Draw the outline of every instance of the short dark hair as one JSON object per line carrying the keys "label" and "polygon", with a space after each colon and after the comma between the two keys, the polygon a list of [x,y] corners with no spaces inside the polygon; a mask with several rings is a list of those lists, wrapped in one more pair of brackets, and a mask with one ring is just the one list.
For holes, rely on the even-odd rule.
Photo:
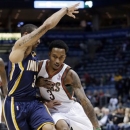
{"label": "short dark hair", "polygon": [[49,51],[51,52],[53,48],[65,49],[66,54],[67,53],[69,48],[68,47],[66,43],[64,41],[60,40],[56,40],[52,41],[49,45]]}
{"label": "short dark hair", "polygon": [[36,26],[32,24],[28,24],[24,25],[21,29],[21,34],[22,36],[25,32],[30,33],[34,30],[37,29],[37,26]]}

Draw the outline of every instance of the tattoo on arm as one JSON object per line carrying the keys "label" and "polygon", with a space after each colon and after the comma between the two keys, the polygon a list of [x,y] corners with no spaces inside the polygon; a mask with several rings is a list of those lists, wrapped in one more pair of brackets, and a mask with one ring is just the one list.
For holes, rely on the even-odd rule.
{"label": "tattoo on arm", "polygon": [[24,38],[22,43],[19,44],[19,46],[20,46],[28,42],[29,40]]}
{"label": "tattoo on arm", "polygon": [[33,34],[29,37],[31,38],[35,38],[34,37],[38,36],[47,30],[47,27],[45,25],[44,27],[40,29],[39,27],[40,30],[39,31],[35,31],[37,32]]}
{"label": "tattoo on arm", "polygon": [[[47,31],[47,27],[45,25],[43,28],[41,27],[33,31],[32,33],[28,34],[28,36],[24,36],[22,42],[18,44],[20,45],[18,46],[23,46],[21,45],[28,43],[30,40],[38,40],[44,33],[45,32]],[[35,38],[36,38],[37,39],[35,39]],[[34,42],[35,41],[33,41],[33,42]]]}
{"label": "tattoo on arm", "polygon": [[92,105],[88,98],[87,98],[85,94],[79,78],[76,72],[72,71],[71,75],[72,79],[72,85],[75,93],[78,99],[79,99],[82,106],[86,114],[92,123],[94,127],[95,128],[99,128],[100,127],[95,113]]}

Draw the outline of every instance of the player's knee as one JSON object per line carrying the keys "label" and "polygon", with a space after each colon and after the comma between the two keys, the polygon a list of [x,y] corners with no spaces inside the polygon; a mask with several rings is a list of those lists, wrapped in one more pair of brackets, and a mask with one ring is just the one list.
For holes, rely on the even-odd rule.
{"label": "player's knee", "polygon": [[56,130],[69,130],[69,127],[67,123],[63,120],[59,120],[56,124]]}
{"label": "player's knee", "polygon": [[42,129],[43,130],[55,130],[55,129],[54,125],[48,124],[47,124],[43,126]]}
{"label": "player's knee", "polygon": [[71,130],[69,128],[63,127],[59,127],[61,128],[56,128],[56,130]]}

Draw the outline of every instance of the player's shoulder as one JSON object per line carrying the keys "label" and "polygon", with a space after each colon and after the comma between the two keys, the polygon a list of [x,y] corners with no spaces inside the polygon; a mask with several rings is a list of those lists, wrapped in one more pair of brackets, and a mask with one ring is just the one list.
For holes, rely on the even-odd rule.
{"label": "player's shoulder", "polygon": [[68,72],[67,76],[65,76],[69,78],[72,77],[70,78],[79,77],[77,73],[77,72],[72,69],[71,68]]}
{"label": "player's shoulder", "polygon": [[68,74],[78,74],[71,68],[69,68]]}
{"label": "player's shoulder", "polygon": [[73,83],[73,79],[79,75],[72,69],[70,69],[66,75],[65,80],[65,84],[72,84]]}
{"label": "player's shoulder", "polygon": [[0,63],[3,64],[4,64],[4,62],[2,58],[0,58]]}

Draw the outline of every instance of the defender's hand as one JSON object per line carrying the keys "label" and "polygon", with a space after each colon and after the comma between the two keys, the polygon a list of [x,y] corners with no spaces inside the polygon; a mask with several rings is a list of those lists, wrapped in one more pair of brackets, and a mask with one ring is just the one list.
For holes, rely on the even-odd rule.
{"label": "defender's hand", "polygon": [[79,13],[79,11],[75,11],[79,8],[77,8],[79,5],[79,3],[76,4],[71,6],[67,8],[67,15],[71,17],[75,18],[75,14]]}
{"label": "defender's hand", "polygon": [[45,103],[45,105],[49,108],[55,109],[56,110],[55,106],[60,105],[61,105],[61,101],[56,100],[52,100],[50,101]]}
{"label": "defender's hand", "polygon": [[36,86],[41,87],[48,88],[46,89],[51,89],[54,85],[54,84],[50,79],[41,77],[37,77],[39,78],[36,80]]}

